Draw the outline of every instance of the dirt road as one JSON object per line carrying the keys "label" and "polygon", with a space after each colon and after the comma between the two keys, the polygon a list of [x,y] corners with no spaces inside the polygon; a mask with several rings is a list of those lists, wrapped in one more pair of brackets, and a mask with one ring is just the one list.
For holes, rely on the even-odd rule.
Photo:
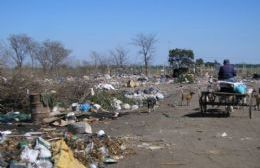
{"label": "dirt road", "polygon": [[127,137],[127,140],[137,153],[128,157],[109,167],[116,167],[120,168],[124,167],[133,168],[169,168],[173,167],[188,168],[260,168],[260,111],[254,111],[254,117],[251,119],[248,118],[248,109],[240,110],[235,110],[228,119],[218,114],[210,115],[206,117],[201,117],[198,108],[198,96],[195,95],[190,106],[173,106],[178,98],[173,85],[160,88],[166,92],[168,96],[165,101],[161,102],[160,107],[150,114],[144,113],[133,113],[123,116],[116,120],[109,121],[102,124],[94,125],[94,130],[104,129],[109,135],[116,136]]}

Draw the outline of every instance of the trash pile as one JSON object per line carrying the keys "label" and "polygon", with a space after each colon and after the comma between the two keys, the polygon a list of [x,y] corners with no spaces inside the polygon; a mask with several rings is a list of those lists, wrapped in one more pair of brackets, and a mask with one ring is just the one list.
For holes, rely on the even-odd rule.
{"label": "trash pile", "polygon": [[130,99],[139,100],[145,100],[149,97],[153,97],[157,99],[158,100],[163,100],[164,98],[163,92],[162,94],[159,89],[152,87],[151,87],[143,90],[138,89],[134,91],[133,92],[129,91],[125,93],[125,97]]}
{"label": "trash pile", "polygon": [[18,167],[25,168],[29,167],[46,168],[50,168],[54,167],[61,168],[67,168],[102,167],[106,164],[116,163],[120,160],[133,153],[133,151],[127,147],[126,141],[120,138],[115,138],[109,137],[102,129],[96,133],[88,133],[74,134],[68,131],[63,134],[54,131],[46,133],[42,132],[30,132],[20,135],[14,134],[10,131],[4,131],[0,132],[0,167]]}
{"label": "trash pile", "polygon": [[[69,76],[70,77],[35,79],[38,85],[34,86],[42,89],[32,92],[29,84],[24,85],[21,96],[24,100],[20,102],[26,104],[21,110],[19,104],[12,109],[11,105],[3,111],[0,105],[0,112],[4,113],[0,115],[0,123],[19,123],[17,124],[10,124],[16,128],[10,131],[0,130],[0,167],[26,167],[49,168],[56,167],[60,168],[67,167],[78,168],[89,167],[94,168],[99,167],[103,167],[107,164],[115,163],[133,153],[133,150],[128,147],[127,140],[122,138],[109,137],[103,130],[93,133],[91,125],[95,122],[108,118],[113,119],[132,111],[142,112],[147,109],[146,102],[149,98],[154,98],[155,102],[164,99],[165,95],[158,89],[154,87],[148,87],[148,84],[156,85],[157,84],[169,82],[169,79],[155,78],[150,78],[140,75],[111,76],[106,74],[107,75],[75,77]],[[26,132],[19,130],[19,126],[27,125],[31,128],[35,126],[38,132]],[[7,94],[1,100],[7,101],[10,96],[15,97],[13,94]],[[5,84],[3,88],[7,89],[9,84]],[[9,89],[8,93],[12,91]]]}
{"label": "trash pile", "polygon": [[29,114],[27,114],[19,112],[9,112],[5,114],[0,114],[0,123],[4,123],[17,122],[26,122],[31,120],[31,115]]}
{"label": "trash pile", "polygon": [[181,74],[176,80],[177,83],[194,83],[195,82],[195,78],[194,74]]}

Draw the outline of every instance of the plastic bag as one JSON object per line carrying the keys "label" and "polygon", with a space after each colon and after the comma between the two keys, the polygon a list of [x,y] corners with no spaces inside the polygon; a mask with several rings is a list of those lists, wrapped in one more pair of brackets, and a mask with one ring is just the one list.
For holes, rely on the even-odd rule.
{"label": "plastic bag", "polygon": [[40,159],[42,160],[39,160],[36,162],[37,168],[52,168],[53,166],[53,165],[50,161],[45,159]]}
{"label": "plastic bag", "polygon": [[40,151],[39,156],[39,158],[44,159],[52,158],[51,157],[51,151],[41,144],[37,144],[35,147],[35,149],[39,150]]}
{"label": "plastic bag", "polygon": [[29,149],[29,147],[25,147],[20,156],[22,161],[23,161],[31,163],[37,162],[36,161],[39,154],[39,151],[37,150]]}
{"label": "plastic bag", "polygon": [[88,104],[81,104],[80,107],[80,111],[85,112],[89,112],[89,111],[91,108],[92,107]]}
{"label": "plastic bag", "polygon": [[247,92],[247,87],[243,84],[238,84],[240,85],[235,85],[234,89],[235,93],[246,94]]}

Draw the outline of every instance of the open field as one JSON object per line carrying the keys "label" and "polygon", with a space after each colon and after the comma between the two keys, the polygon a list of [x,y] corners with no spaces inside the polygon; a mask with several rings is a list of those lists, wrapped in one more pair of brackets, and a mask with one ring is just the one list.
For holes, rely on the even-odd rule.
{"label": "open field", "polygon": [[[254,111],[252,120],[248,118],[248,109],[240,110],[235,110],[228,119],[217,113],[202,118],[198,110],[198,98],[196,94],[190,106],[180,106],[172,107],[176,98],[176,88],[172,85],[167,86],[161,86],[161,89],[167,92],[168,96],[165,101],[161,102],[160,106],[156,111],[149,114],[145,113],[135,113],[123,116],[116,120],[109,121],[105,124],[98,124],[93,127],[97,130],[102,128],[110,134],[116,136],[128,137],[136,151],[136,154],[119,162],[118,164],[109,166],[110,167],[120,167],[143,168],[158,167],[167,168],[173,167],[188,168],[192,167],[197,168],[205,167],[210,168],[260,168],[260,111]],[[155,145],[162,149],[150,149],[149,146]]]}

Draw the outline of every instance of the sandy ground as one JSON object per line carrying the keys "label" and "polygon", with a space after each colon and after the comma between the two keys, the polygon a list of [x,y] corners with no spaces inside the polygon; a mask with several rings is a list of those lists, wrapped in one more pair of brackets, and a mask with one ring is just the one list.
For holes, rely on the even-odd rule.
{"label": "sandy ground", "polygon": [[173,167],[188,168],[260,168],[260,111],[254,111],[252,120],[248,116],[248,109],[246,108],[234,111],[228,119],[218,113],[202,117],[198,109],[199,106],[197,93],[193,98],[190,106],[175,106],[179,97],[176,93],[176,86],[173,85],[161,86],[161,90],[167,93],[167,97],[154,112],[149,113],[132,113],[121,117],[116,120],[108,121],[104,123],[100,123],[93,126],[94,131],[101,129],[105,130],[109,135],[114,136],[127,137],[127,141],[137,153],[121,160],[116,164],[110,165],[107,167],[116,168],[120,168],[124,167],[131,168],[169,168]]}

